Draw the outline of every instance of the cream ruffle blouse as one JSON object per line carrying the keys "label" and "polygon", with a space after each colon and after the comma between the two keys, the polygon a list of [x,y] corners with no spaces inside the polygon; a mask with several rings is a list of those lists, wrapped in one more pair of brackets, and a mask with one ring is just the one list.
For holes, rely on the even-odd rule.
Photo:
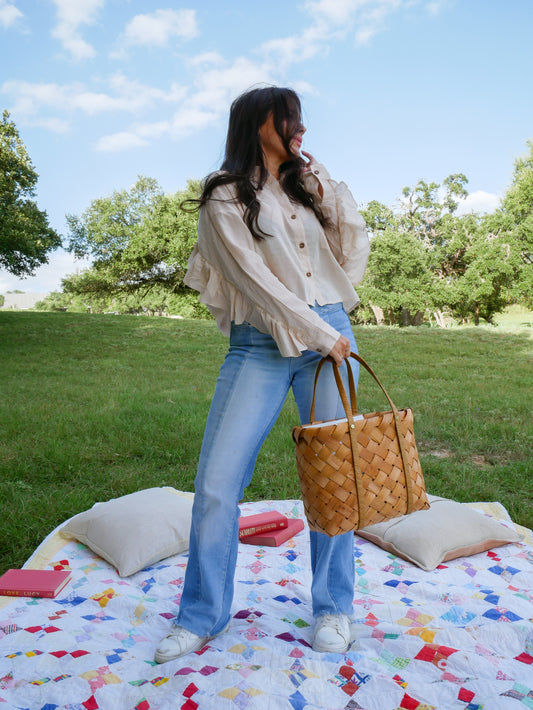
{"label": "cream ruffle blouse", "polygon": [[[334,227],[324,230],[311,209],[291,202],[274,177],[270,176],[256,197],[260,202],[259,226],[265,232],[274,236],[259,241],[254,238],[243,220],[244,207],[235,197],[235,188],[231,185],[216,188],[207,204],[200,209],[197,243],[190,257],[184,283],[201,293],[200,299],[214,316],[221,331],[228,336],[232,321],[238,324],[246,322],[274,338],[283,356],[298,356],[306,349],[328,355],[340,334],[308,307],[317,303],[321,305],[342,302],[348,313],[360,302],[353,287],[362,280],[369,254],[369,241],[364,222],[346,185],[333,181],[323,165],[315,164],[304,175],[306,189],[313,194]],[[324,193],[320,199],[319,186]]]}

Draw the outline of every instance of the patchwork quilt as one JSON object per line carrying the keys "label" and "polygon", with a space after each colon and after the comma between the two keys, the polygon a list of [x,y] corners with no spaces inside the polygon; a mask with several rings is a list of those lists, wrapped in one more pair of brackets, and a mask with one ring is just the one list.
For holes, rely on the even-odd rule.
{"label": "patchwork quilt", "polygon": [[[0,710],[212,710],[326,710],[520,710],[533,709],[533,539],[526,529],[524,541],[444,564],[428,573],[356,536],[355,541],[354,642],[346,654],[318,654],[311,649],[312,624],[310,591],[311,575],[307,528],[277,549],[240,544],[230,628],[197,653],[160,665],[153,663],[154,646],[167,632],[179,606],[187,554],[171,557],[128,578],[120,578],[113,568],[78,542],[61,538],[55,530],[42,544],[26,566],[72,569],[73,579],[56,599],[0,598]],[[275,509],[290,517],[304,518],[300,501],[266,501],[241,505],[243,515]],[[509,521],[505,509],[500,504],[472,504],[483,513]]]}

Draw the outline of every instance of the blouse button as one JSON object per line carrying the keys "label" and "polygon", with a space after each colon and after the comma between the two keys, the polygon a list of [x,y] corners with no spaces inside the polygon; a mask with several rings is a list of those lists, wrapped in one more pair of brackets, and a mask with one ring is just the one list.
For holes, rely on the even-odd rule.
{"label": "blouse button", "polygon": [[311,277],[311,272],[307,272],[306,275],[307,277]]}
{"label": "blouse button", "polygon": [[291,216],[291,220],[292,218],[293,220],[297,218],[297,215],[296,214],[292,214]]}
{"label": "blouse button", "polygon": [[314,170],[314,174],[318,175],[319,174],[319,170]]}
{"label": "blouse button", "polygon": [[303,242],[299,244],[299,246],[300,248],[304,248],[305,246],[305,242],[304,244]]}

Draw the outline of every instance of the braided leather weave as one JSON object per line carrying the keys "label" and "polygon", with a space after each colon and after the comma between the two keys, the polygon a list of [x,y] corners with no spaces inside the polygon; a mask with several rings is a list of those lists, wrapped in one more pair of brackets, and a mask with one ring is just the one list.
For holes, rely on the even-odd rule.
{"label": "braided leather weave", "polygon": [[[293,437],[296,444],[297,467],[306,516],[311,529],[331,536],[343,533],[429,507],[413,429],[413,414],[410,408],[398,410],[371,369],[363,359],[354,353],[350,356],[356,358],[370,373],[380,386],[391,405],[391,411],[357,415],[357,405],[352,370],[347,360],[351,402],[350,406],[337,366],[333,363],[335,377],[346,414],[346,420],[335,420],[331,422],[314,422],[314,395],[311,411],[311,424],[293,428]],[[317,369],[315,380],[315,395],[317,382],[324,359]]]}

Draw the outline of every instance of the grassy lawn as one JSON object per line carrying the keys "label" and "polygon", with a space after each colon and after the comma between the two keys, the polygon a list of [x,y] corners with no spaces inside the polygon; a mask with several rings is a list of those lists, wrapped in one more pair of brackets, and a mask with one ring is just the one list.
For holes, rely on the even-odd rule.
{"label": "grassy lawn", "polygon": [[[149,487],[168,485],[192,491],[196,463],[211,396],[227,344],[212,322],[126,316],[25,312],[0,312],[1,401],[0,480],[0,571],[22,565],[42,539],[60,522],[100,501]],[[531,425],[532,355],[531,318],[517,314],[510,327],[437,329],[356,327],[355,331],[361,355],[369,361],[398,407],[409,405],[415,412],[415,429],[428,491],[462,501],[499,500],[517,523],[533,528],[533,429]],[[298,498],[299,490],[290,430],[299,419],[291,396],[261,453],[246,500]],[[384,408],[386,400],[365,372],[361,377],[358,401],[362,412]]]}

